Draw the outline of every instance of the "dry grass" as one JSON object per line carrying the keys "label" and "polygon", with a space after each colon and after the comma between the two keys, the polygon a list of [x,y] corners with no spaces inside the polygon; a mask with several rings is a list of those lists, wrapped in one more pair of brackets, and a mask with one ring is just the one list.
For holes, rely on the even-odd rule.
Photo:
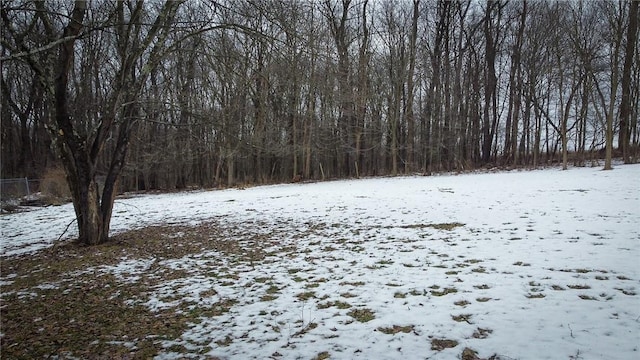
{"label": "dry grass", "polygon": [[[150,358],[168,351],[187,357],[201,357],[215,347],[228,347],[241,340],[225,334],[212,340],[214,345],[203,344],[190,348],[175,344],[165,349],[166,343],[177,339],[195,323],[227,314],[242,303],[242,299],[222,298],[207,306],[187,301],[181,301],[179,293],[170,293],[160,300],[169,302],[176,301],[176,306],[153,311],[145,304],[158,286],[164,286],[168,280],[188,278],[193,275],[187,269],[162,267],[159,262],[182,259],[207,252],[215,253],[225,260],[225,265],[202,272],[219,286],[234,286],[240,278],[233,266],[257,266],[275,256],[300,253],[296,245],[275,247],[281,237],[247,233],[247,229],[236,225],[220,226],[214,221],[196,226],[158,226],[129,231],[114,237],[109,243],[87,248],[70,242],[27,255],[3,258],[0,264],[3,281],[0,307],[3,335],[0,339],[3,359],[55,358]],[[359,297],[349,290],[367,285],[364,281],[343,281],[339,285],[349,287],[337,295],[343,299],[328,301],[329,296],[316,291],[319,285],[329,281],[325,277],[313,279],[308,268],[293,267],[285,270],[285,274],[306,289],[291,294],[301,302],[317,300],[317,309],[332,308],[351,317],[351,323],[366,323],[376,318],[375,310],[356,303],[351,304],[343,300]],[[148,269],[135,274],[138,278],[133,284],[103,269],[121,264],[125,260],[153,259]],[[288,291],[271,277],[261,276],[249,283],[258,286],[261,291],[254,296],[262,302],[274,301]],[[414,289],[409,292],[396,291],[393,297],[405,299],[409,296],[445,296],[459,292],[457,288],[434,285],[426,289]],[[393,325],[374,328],[385,335],[411,334],[420,335],[414,325]],[[430,339],[432,350],[439,351],[458,346],[458,341],[450,339]],[[321,325],[308,320],[291,337],[302,337]],[[472,313],[452,316],[453,321],[472,323]],[[472,337],[481,339],[490,335],[491,331],[479,328]],[[213,288],[198,293],[199,297],[215,297],[217,293]],[[331,357],[328,352],[320,352],[315,358],[322,359]],[[377,265],[392,266],[392,260],[383,259]],[[464,299],[454,303],[462,307],[472,304]],[[273,331],[279,333],[283,324],[274,325]],[[264,310],[258,315],[267,316],[274,313]],[[397,287],[403,284],[389,282],[386,286]],[[488,289],[488,285],[479,285],[477,289]],[[477,298],[478,303],[490,298]],[[473,264],[481,260],[466,260]]]}
{"label": "dry grass", "polygon": [[384,334],[388,334],[393,335],[399,333],[409,333],[413,331],[414,327],[414,325],[401,326],[397,325],[393,325],[392,327],[380,327],[376,329]]}
{"label": "dry grass", "polygon": [[431,349],[437,351],[441,351],[448,348],[452,348],[457,346],[458,345],[458,341],[449,339],[432,339],[431,342]]}
{"label": "dry grass", "polygon": [[347,313],[347,314],[355,319],[360,322],[367,322],[372,320],[376,317],[375,316],[374,312],[370,309],[364,308],[360,308],[362,309],[354,309]]}
{"label": "dry grass", "polygon": [[40,183],[40,190],[43,194],[47,203],[54,204],[60,204],[68,201],[71,197],[71,195],[64,170],[61,168],[50,168],[45,173]]}
{"label": "dry grass", "polygon": [[[93,358],[150,358],[162,350],[161,341],[177,339],[187,328],[189,322],[195,322],[200,316],[215,317],[227,312],[236,302],[232,299],[226,299],[207,308],[189,309],[187,303],[174,308],[152,312],[143,302],[153,286],[166,279],[186,276],[183,270],[163,271],[161,275],[145,272],[134,287],[99,268],[118,264],[123,259],[178,259],[188,254],[201,252],[203,247],[223,253],[236,261],[249,261],[238,242],[211,235],[216,233],[215,224],[206,224],[195,228],[161,226],[132,231],[115,237],[109,242],[95,247],[85,247],[72,243],[56,246],[33,254],[2,259],[0,265],[3,276],[12,275],[11,280],[3,284],[0,308],[3,335],[0,339],[2,358],[19,359],[60,357]],[[182,234],[181,242],[167,241],[167,234]],[[263,256],[259,249],[255,249],[252,256]]]}

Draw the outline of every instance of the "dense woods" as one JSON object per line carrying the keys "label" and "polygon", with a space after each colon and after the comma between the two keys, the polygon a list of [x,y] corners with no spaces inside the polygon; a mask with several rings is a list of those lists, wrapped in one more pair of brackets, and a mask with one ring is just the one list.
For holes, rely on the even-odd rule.
{"label": "dense woods", "polygon": [[[154,40],[143,38],[151,33],[154,19],[164,8],[163,2],[92,2],[74,44],[68,83],[68,109],[75,132],[104,138],[104,151],[94,159],[95,176],[107,176],[114,156],[126,156],[120,176],[120,190],[161,189],[287,181],[297,174],[309,179],[470,169],[488,164],[537,166],[555,160],[584,165],[610,142],[628,162],[637,160],[640,74],[637,34],[638,1],[417,1],[344,0],[340,1],[263,1],[175,2],[174,19],[166,20],[164,46],[157,58],[150,59]],[[72,18],[73,2],[2,1],[2,177],[40,177],[45,169],[59,164],[50,131],[55,103],[39,77],[45,62],[60,51],[55,41]],[[126,154],[116,154],[118,134],[125,128],[131,135]],[[108,116],[113,117],[111,126],[102,126]]]}
{"label": "dense woods", "polygon": [[[608,155],[605,167],[611,168],[610,155],[620,154],[626,162],[636,162],[639,154],[640,54],[638,47],[638,1],[530,1],[336,0],[314,1],[265,0],[203,1],[114,1],[68,2],[2,1],[2,178],[41,177],[46,169],[63,165],[72,188],[87,188],[73,197],[105,204],[119,191],[203,187],[313,179],[463,170],[486,166],[537,166],[554,162],[588,165],[592,159]],[[102,195],[95,189],[96,179],[107,184]]]}

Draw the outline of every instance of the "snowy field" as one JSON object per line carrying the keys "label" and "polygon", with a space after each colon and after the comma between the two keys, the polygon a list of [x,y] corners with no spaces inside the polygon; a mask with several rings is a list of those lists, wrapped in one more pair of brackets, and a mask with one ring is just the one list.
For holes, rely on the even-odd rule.
{"label": "snowy field", "polygon": [[[229,240],[248,250],[240,259],[206,248],[178,259],[123,258],[119,265],[100,268],[134,287],[143,277],[179,269],[182,275],[161,281],[143,298],[130,299],[157,311],[174,308],[211,309],[226,303],[229,310],[202,317],[176,339],[165,342],[161,360],[186,355],[173,352],[177,345],[190,350],[192,357],[300,359],[459,359],[465,348],[473,349],[481,359],[496,355],[502,359],[640,359],[640,165],[619,165],[612,171],[589,168],[416,177],[382,178],[268,186],[250,188],[139,196],[116,200],[112,224],[113,233],[160,224],[222,226]],[[0,216],[3,257],[23,255],[52,245],[74,218],[71,204]],[[75,223],[62,238],[75,236]],[[2,274],[0,283],[11,282],[11,274]],[[179,232],[166,241],[180,243]]]}

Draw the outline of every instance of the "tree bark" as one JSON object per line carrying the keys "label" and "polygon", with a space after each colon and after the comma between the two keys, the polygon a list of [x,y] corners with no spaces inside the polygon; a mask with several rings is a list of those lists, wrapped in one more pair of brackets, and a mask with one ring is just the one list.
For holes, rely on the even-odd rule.
{"label": "tree bark", "polygon": [[419,14],[419,8],[420,0],[413,0],[413,11],[410,36],[409,41],[409,67],[407,77],[407,94],[406,111],[407,133],[407,153],[405,161],[405,173],[409,173],[413,170],[414,164],[415,130],[414,97],[415,86],[414,83],[414,76],[416,61],[416,56],[417,50],[416,46],[417,40],[417,33]]}
{"label": "tree bark", "polygon": [[638,12],[640,1],[636,0],[629,2],[629,23],[627,29],[627,37],[623,68],[621,88],[622,92],[622,97],[620,107],[620,128],[618,144],[622,151],[623,159],[626,164],[631,162],[629,143],[630,139],[630,129],[629,124],[631,108],[631,73],[635,48],[637,45],[637,35],[639,11]]}
{"label": "tree bark", "polygon": [[54,117],[57,128],[58,141],[56,141],[66,172],[72,196],[78,224],[79,236],[79,242],[90,245],[102,242],[104,233],[103,223],[100,212],[98,188],[95,178],[95,171],[93,164],[84,148],[82,140],[73,127],[68,98],[68,84],[70,72],[73,63],[75,42],[83,27],[83,21],[87,6],[86,1],[76,1],[68,24],[65,28],[62,36],[69,39],[59,45],[53,80],[55,114]]}
{"label": "tree bark", "polygon": [[485,164],[491,162],[491,153],[497,120],[497,104],[496,93],[497,81],[495,65],[497,53],[496,43],[497,39],[494,38],[493,14],[494,8],[498,8],[498,22],[499,20],[499,9],[502,5],[498,2],[494,0],[488,0],[486,6],[484,24],[485,46],[485,64],[486,68],[485,81],[485,103],[483,127],[483,136],[482,159]]}

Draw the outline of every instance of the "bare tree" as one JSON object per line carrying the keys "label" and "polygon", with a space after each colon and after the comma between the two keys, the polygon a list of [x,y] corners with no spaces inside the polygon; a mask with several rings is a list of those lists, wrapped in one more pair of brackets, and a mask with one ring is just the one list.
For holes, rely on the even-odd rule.
{"label": "bare tree", "polygon": [[[120,2],[115,4],[102,23],[87,23],[87,1],[76,1],[61,32],[57,26],[61,19],[56,16],[57,11],[47,8],[44,2],[33,2],[33,25],[41,24],[46,42],[42,46],[45,56],[26,47],[13,29],[9,32],[13,37],[13,56],[20,56],[19,51],[25,54],[24,58],[38,76],[47,97],[52,102],[53,121],[49,125],[63,163],[72,195],[78,223],[79,241],[88,244],[96,244],[107,240],[117,181],[124,164],[132,126],[140,114],[136,99],[150,72],[158,62],[165,48],[164,41],[171,30],[171,26],[181,2],[167,1],[159,10],[150,26],[143,26],[143,18],[151,12],[143,2]],[[100,115],[99,122],[88,132],[83,130],[81,121],[70,106],[69,83],[77,44],[81,43],[81,38],[89,36],[100,27],[111,26],[108,22],[113,22],[118,60],[117,69],[113,76],[113,86],[105,107],[106,112]],[[104,151],[107,138],[116,135],[116,143],[110,158],[103,193],[99,193],[97,178],[98,162]],[[145,61],[147,65],[140,67],[140,61]],[[9,17],[3,13],[7,22]]]}

